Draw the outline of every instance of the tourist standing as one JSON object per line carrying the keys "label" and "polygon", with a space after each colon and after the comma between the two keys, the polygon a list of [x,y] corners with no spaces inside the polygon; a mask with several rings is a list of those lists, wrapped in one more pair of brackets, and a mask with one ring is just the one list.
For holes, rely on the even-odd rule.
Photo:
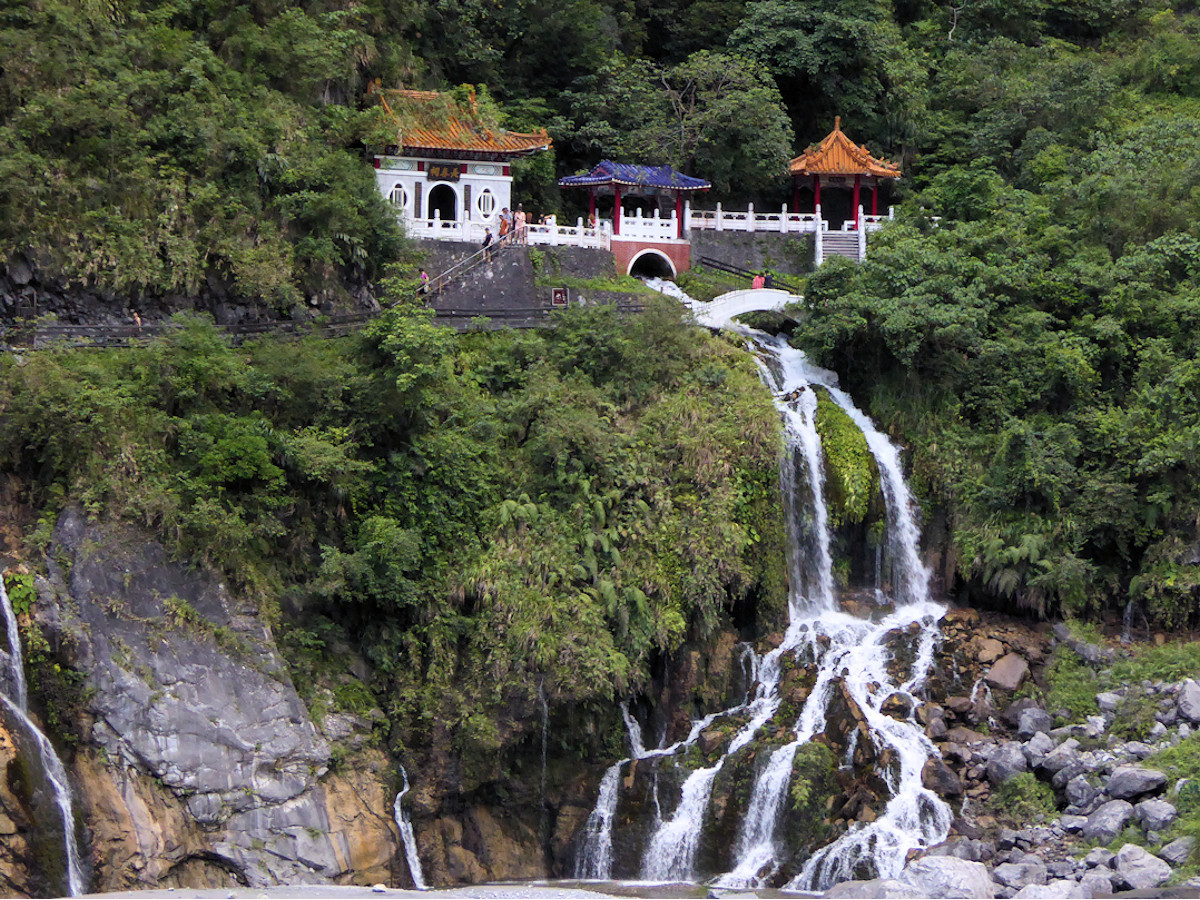
{"label": "tourist standing", "polygon": [[517,244],[525,244],[527,241],[527,232],[526,230],[527,218],[522,204],[518,204],[517,210],[514,214],[514,226]]}
{"label": "tourist standing", "polygon": [[506,206],[501,212],[499,219],[499,240],[502,243],[508,239],[512,228],[513,222],[512,214]]}

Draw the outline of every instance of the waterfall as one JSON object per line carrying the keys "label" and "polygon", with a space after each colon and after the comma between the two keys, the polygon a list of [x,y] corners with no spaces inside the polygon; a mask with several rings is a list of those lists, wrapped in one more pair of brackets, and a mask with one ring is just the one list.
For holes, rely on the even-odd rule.
{"label": "waterfall", "polygon": [[35,749],[47,782],[53,796],[62,825],[66,866],[67,896],[80,896],[83,892],[83,878],[69,783],[64,766],[49,740],[27,714],[27,691],[23,665],[22,648],[15,614],[0,576],[0,607],[5,618],[8,638],[10,667],[9,678],[15,697],[0,694],[0,700],[16,721],[18,726]]}
{"label": "waterfall", "polygon": [[[770,751],[760,763],[733,849],[733,869],[713,879],[721,887],[756,888],[790,877],[787,888],[814,891],[867,874],[885,877],[898,875],[910,851],[944,841],[952,819],[949,807],[920,783],[924,763],[938,751],[910,715],[902,721],[880,711],[887,698],[899,695],[915,707],[933,661],[942,609],[929,598],[930,572],[919,557],[920,534],[912,498],[904,479],[898,449],[838,387],[836,374],[813,366],[785,340],[737,327],[753,345],[763,377],[775,395],[787,443],[780,474],[789,544],[788,624],[781,644],[761,658],[751,655],[752,686],[745,703],[695,721],[686,740],[649,752],[640,746],[640,729],[624,704],[622,708],[637,758],[672,756],[692,745],[716,718],[737,716],[744,722],[714,762],[690,772],[682,786],[680,800],[669,819],[659,814],[642,858],[641,876],[651,881],[696,879],[695,861],[715,780],[732,756],[759,738],[763,728],[778,718],[782,701],[778,691],[785,659],[803,654],[816,665],[816,681],[791,728],[791,739]],[[781,874],[779,831],[797,751],[828,728],[830,702],[840,694],[861,708],[872,750],[895,762],[879,768],[885,806],[873,822],[858,822],[839,838],[813,852],[799,869]],[[844,613],[837,605],[821,443],[816,427],[818,390],[825,390],[862,433],[879,472],[887,516],[887,560],[892,570],[890,598],[882,591],[881,560],[876,563],[876,597],[893,611],[864,619]],[[603,823],[610,853],[603,877],[611,877],[611,828],[619,794],[621,761],[605,773],[597,806],[587,828]],[[914,635],[913,661],[901,679],[889,672],[890,644],[899,633]],[[860,750],[858,731],[852,731],[846,753],[851,762]]]}
{"label": "waterfall", "polygon": [[617,806],[620,771],[630,759],[622,759],[608,769],[601,782],[598,800],[584,827],[583,845],[576,859],[575,878],[587,880],[606,880],[612,877],[612,830]]}
{"label": "waterfall", "polygon": [[402,798],[409,792],[410,784],[405,769],[401,766],[400,771],[403,781],[403,788],[396,796],[393,809],[395,822],[399,831],[411,877],[417,890],[425,890],[429,887],[424,878],[415,840],[415,834],[410,820],[402,805]]}
{"label": "waterfall", "polygon": [[27,708],[27,683],[24,669],[23,654],[17,619],[3,582],[2,573],[0,573],[0,604],[5,618],[10,660],[9,679],[12,689],[12,699],[19,709],[23,711]]}
{"label": "waterfall", "polygon": [[643,861],[643,877],[653,881],[692,881],[694,860],[699,844],[704,815],[714,780],[724,763],[724,758],[714,766],[697,770],[691,773],[683,785],[681,801],[672,818],[661,823],[652,837]]}

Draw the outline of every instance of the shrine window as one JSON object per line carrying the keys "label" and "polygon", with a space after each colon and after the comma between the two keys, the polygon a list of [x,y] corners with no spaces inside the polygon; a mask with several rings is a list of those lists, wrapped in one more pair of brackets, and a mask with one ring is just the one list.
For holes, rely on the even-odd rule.
{"label": "shrine window", "polygon": [[490,218],[495,212],[497,204],[495,196],[490,189],[484,188],[480,193],[476,201],[477,208],[482,217],[486,218]]}

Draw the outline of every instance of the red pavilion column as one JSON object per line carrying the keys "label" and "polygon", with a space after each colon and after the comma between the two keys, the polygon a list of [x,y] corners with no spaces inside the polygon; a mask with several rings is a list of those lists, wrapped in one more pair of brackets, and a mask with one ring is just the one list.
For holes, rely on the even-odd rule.
{"label": "red pavilion column", "polygon": [[614,203],[613,220],[614,234],[619,235],[620,231],[621,207],[621,197],[620,186],[614,183]]}
{"label": "red pavilion column", "polygon": [[589,189],[589,213],[588,224],[590,228],[596,217],[596,197],[595,188],[593,187]]}
{"label": "red pavilion column", "polygon": [[858,212],[860,201],[861,175],[855,174],[852,202],[852,217],[855,223],[855,228],[858,228]]}
{"label": "red pavilion column", "polygon": [[683,207],[683,200],[681,192],[677,192],[675,208],[677,221],[677,237],[682,240],[684,236]]}
{"label": "red pavilion column", "polygon": [[877,180],[872,187],[871,198],[871,214],[873,217],[878,215],[878,197],[879,183]]}

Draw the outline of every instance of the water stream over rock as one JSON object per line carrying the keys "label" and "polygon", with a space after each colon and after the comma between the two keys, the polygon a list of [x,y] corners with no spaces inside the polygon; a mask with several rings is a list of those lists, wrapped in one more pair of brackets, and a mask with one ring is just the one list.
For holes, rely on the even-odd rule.
{"label": "water stream over rock", "polygon": [[[910,851],[943,841],[952,822],[949,806],[922,785],[922,768],[937,750],[914,719],[919,693],[931,665],[943,609],[929,598],[930,573],[919,558],[919,530],[896,448],[837,386],[836,375],[813,366],[784,339],[741,328],[757,354],[783,420],[787,447],[780,474],[790,543],[788,625],[780,643],[751,666],[754,684],[745,703],[695,720],[687,739],[653,752],[641,747],[640,726],[623,705],[635,760],[682,756],[718,718],[738,725],[717,759],[692,768],[680,787],[680,799],[668,817],[657,812],[637,872],[613,872],[613,830],[620,798],[622,768],[632,760],[616,762],[603,777],[597,805],[584,829],[575,874],[591,879],[637,875],[649,881],[710,880],[723,887],[746,888],[785,884],[791,889],[822,890],[842,880],[898,875]],[[838,608],[821,443],[817,426],[818,390],[824,391],[862,433],[879,472],[887,514],[887,559],[890,565],[890,597],[877,590],[881,608],[865,619]],[[787,849],[787,835],[780,834],[798,750],[818,737],[830,745],[830,731],[843,733],[844,763],[871,770],[881,811],[856,817],[840,835],[797,860]],[[727,764],[747,752],[755,754],[753,782],[724,871],[702,871],[696,858],[708,825],[714,787]],[[783,670],[800,664],[811,666],[816,676],[798,715],[788,719],[780,688]],[[908,648],[904,659],[897,659],[897,643]],[[779,745],[779,734],[791,734]]]}
{"label": "water stream over rock", "polygon": [[410,789],[410,785],[407,774],[404,768],[400,766],[400,771],[403,781],[402,789],[396,796],[393,809],[394,819],[400,834],[411,876],[416,890],[425,890],[429,888],[425,880],[417,849],[414,831],[410,820],[402,805],[402,799]]}
{"label": "water stream over rock", "polygon": [[28,716],[26,684],[21,643],[16,617],[2,579],[0,579],[0,607],[5,618],[9,647],[9,669],[7,683],[12,686],[13,697],[0,693],[0,701],[11,715],[25,739],[21,743],[24,750],[36,756],[55,805],[61,824],[64,847],[66,892],[69,897],[83,894],[84,883],[69,782],[63,765],[48,738]]}

